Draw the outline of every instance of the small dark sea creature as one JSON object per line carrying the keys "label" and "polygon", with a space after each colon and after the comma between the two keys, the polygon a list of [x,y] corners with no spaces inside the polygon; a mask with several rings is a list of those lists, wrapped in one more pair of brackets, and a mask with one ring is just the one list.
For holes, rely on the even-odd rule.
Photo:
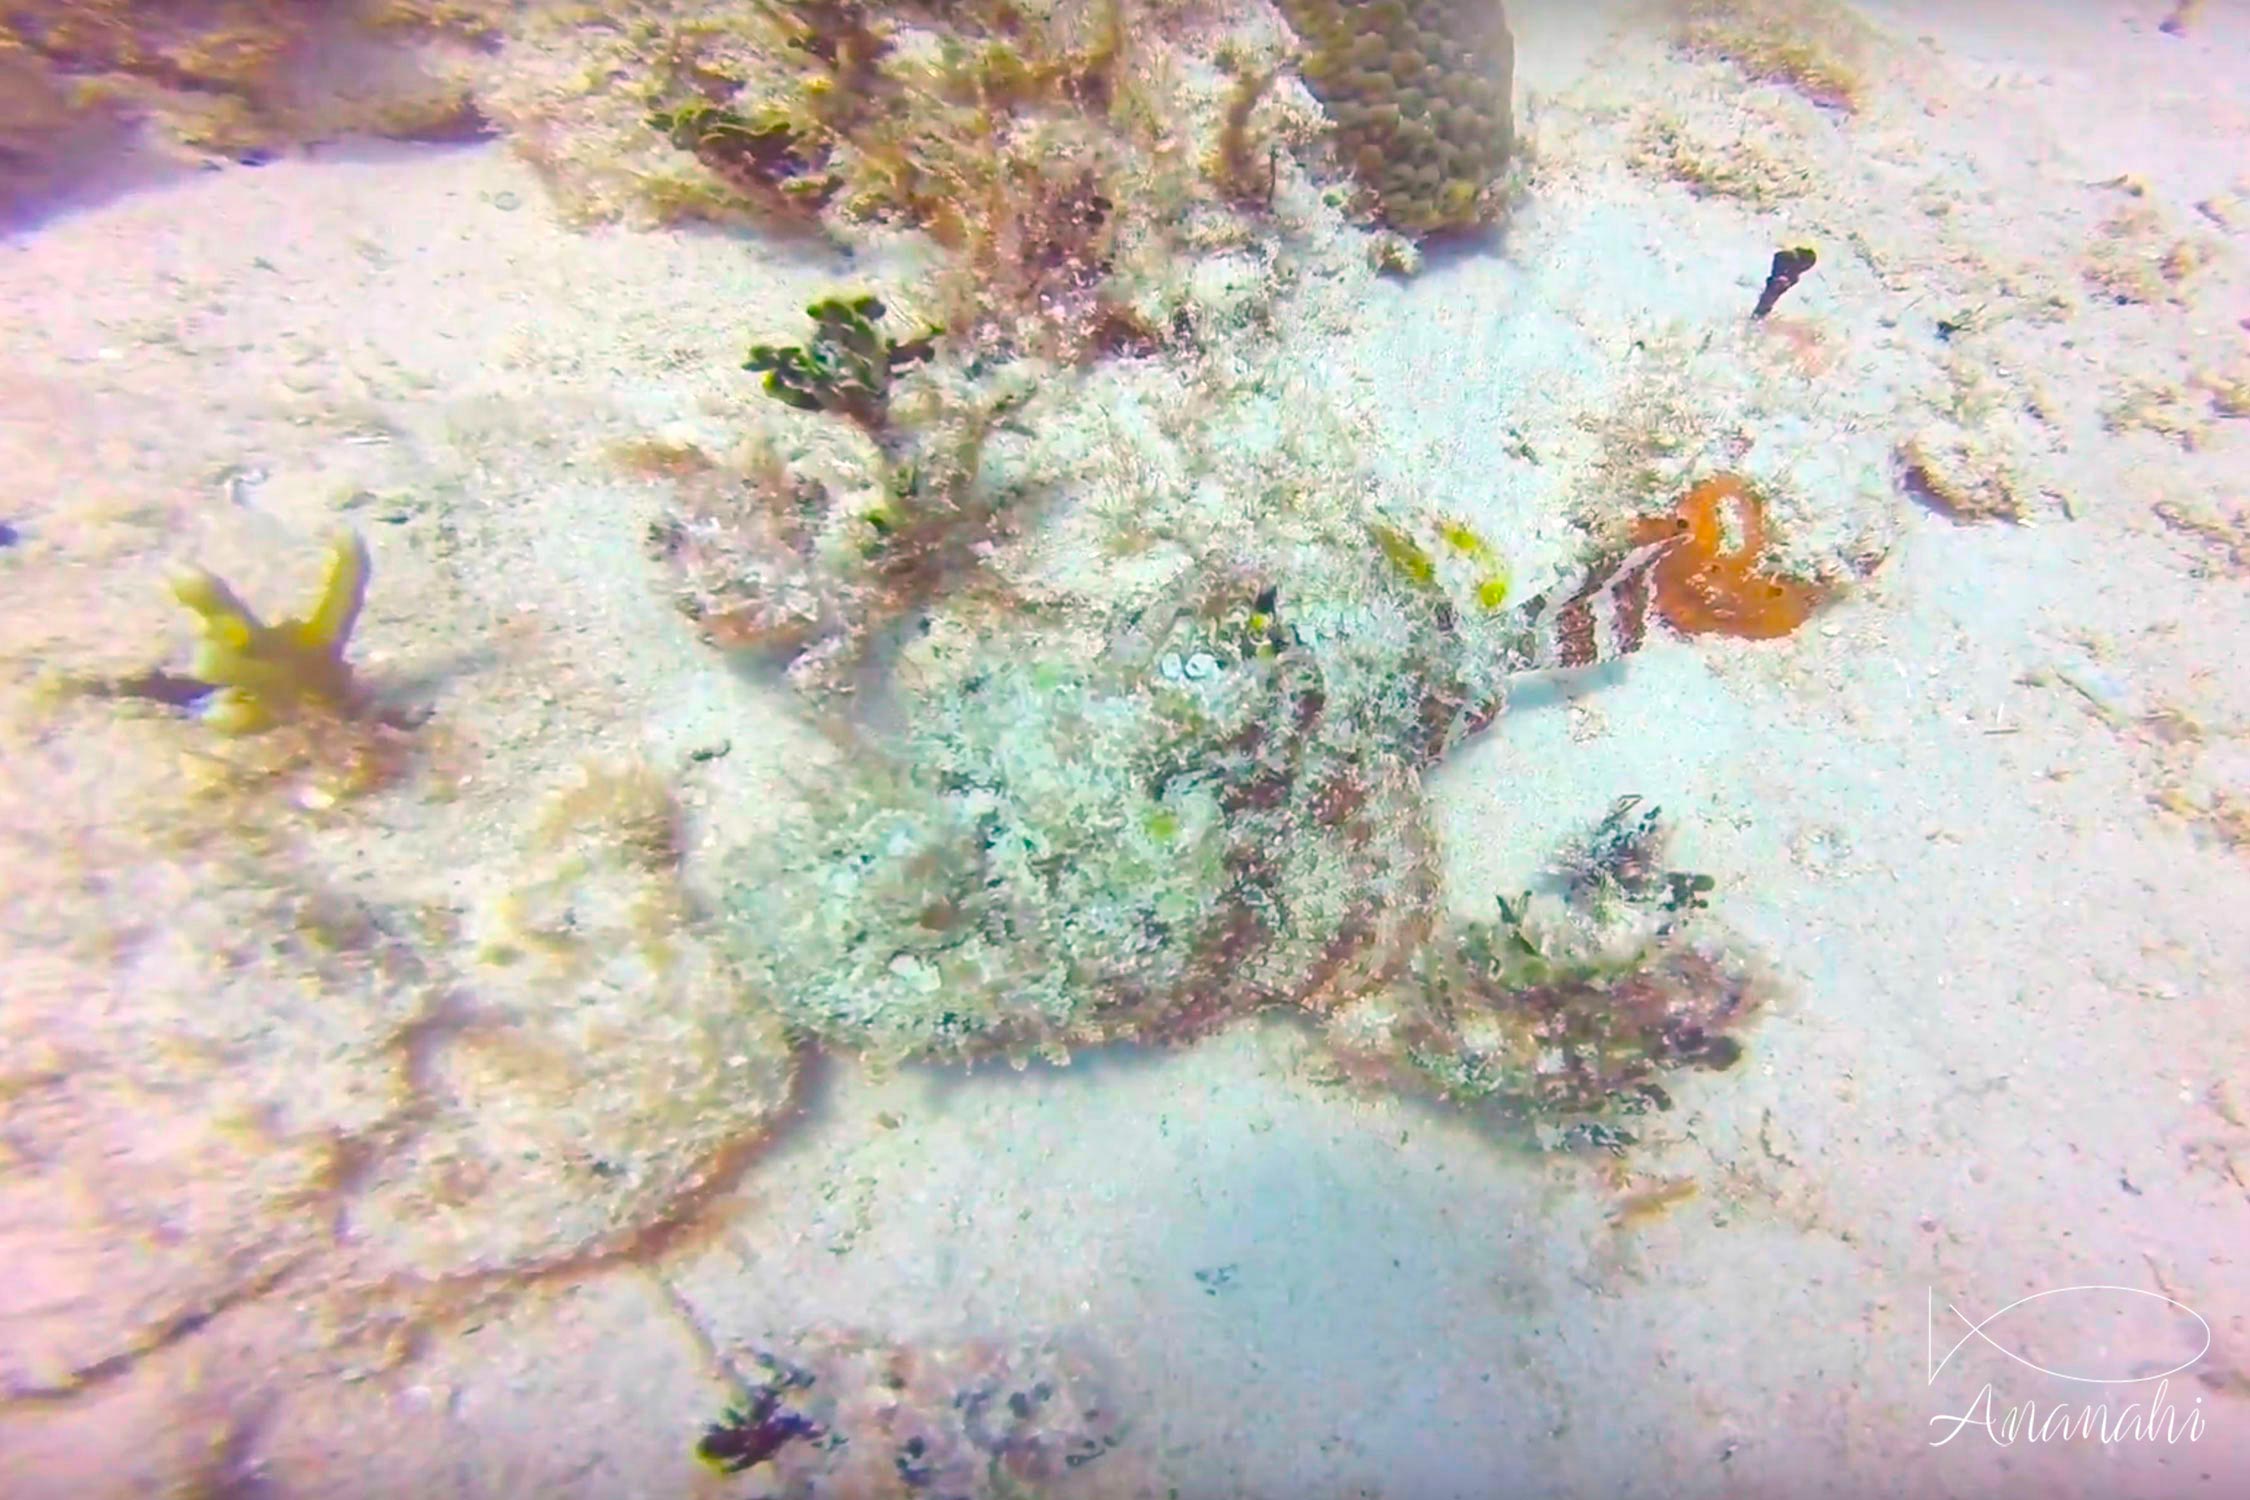
{"label": "small dark sea creature", "polygon": [[1753,319],[1761,319],[1768,315],[1784,294],[1788,291],[1816,264],[1817,254],[1811,247],[1797,247],[1777,251],[1773,257],[1769,274],[1752,314]]}
{"label": "small dark sea creature", "polygon": [[769,1388],[757,1391],[744,1406],[729,1406],[720,1421],[709,1426],[696,1446],[698,1459],[722,1473],[740,1473],[770,1458],[788,1442],[800,1439],[813,1442],[824,1434],[820,1425],[802,1414],[782,1407],[780,1393]]}
{"label": "small dark sea creature", "polygon": [[1562,880],[1566,897],[1574,906],[1591,907],[1612,894],[1633,902],[1647,899],[1666,879],[1661,863],[1668,834],[1657,806],[1642,807],[1643,797],[1629,793],[1615,800],[1605,816],[1591,832],[1566,846],[1555,862],[1554,871]]}

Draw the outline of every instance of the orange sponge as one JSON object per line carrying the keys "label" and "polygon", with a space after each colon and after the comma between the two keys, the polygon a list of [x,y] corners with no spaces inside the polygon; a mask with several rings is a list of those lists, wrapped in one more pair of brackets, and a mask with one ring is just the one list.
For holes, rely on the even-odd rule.
{"label": "orange sponge", "polygon": [[1673,514],[1645,519],[1635,528],[1634,543],[1640,545],[1677,538],[1651,569],[1655,607],[1665,620],[1682,634],[1718,633],[1753,639],[1777,638],[1793,632],[1825,598],[1825,592],[1814,585],[1771,575],[1758,570],[1765,539],[1762,503],[1739,475],[1724,472],[1694,485]]}

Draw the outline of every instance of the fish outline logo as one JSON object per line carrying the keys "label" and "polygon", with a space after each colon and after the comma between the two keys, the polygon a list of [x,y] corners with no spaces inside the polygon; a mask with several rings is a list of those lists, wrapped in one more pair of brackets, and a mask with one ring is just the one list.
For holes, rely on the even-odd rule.
{"label": "fish outline logo", "polygon": [[[2200,1313],[2177,1298],[2142,1288],[2111,1284],[2079,1284],[2037,1292],[2016,1299],[1982,1319],[1973,1321],[1950,1301],[1945,1308],[1967,1329],[1940,1358],[1935,1349],[1936,1289],[1926,1287],[1926,1384],[1932,1384],[1957,1352],[1973,1339],[1980,1340],[2022,1366],[2053,1378],[2094,1385],[2130,1385],[2165,1379],[2196,1366],[2213,1346],[2211,1325]],[[2123,1376],[2080,1375],[2041,1366],[1992,1337],[1985,1330],[2018,1307],[2044,1298],[2083,1292],[2120,1293],[2158,1301],[2191,1317],[2203,1330],[2202,1346],[2191,1355],[2170,1369],[2143,1375]]]}

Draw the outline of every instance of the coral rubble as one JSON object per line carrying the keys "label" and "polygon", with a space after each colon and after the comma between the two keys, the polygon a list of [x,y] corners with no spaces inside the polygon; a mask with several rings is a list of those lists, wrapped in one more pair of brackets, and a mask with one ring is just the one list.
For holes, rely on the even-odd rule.
{"label": "coral rubble", "polygon": [[1829,0],[1692,0],[1681,8],[1676,22],[1679,47],[1690,55],[1725,59],[1753,82],[1781,85],[1822,106],[1849,112],[1858,108],[1865,96],[1879,46],[1874,30],[1846,7]]}
{"label": "coral rubble", "polygon": [[757,1470],[774,1500],[840,1495],[875,1497],[929,1495],[975,1500],[1046,1492],[1045,1486],[1102,1459],[1119,1441],[1125,1429],[1096,1356],[1061,1339],[975,1340],[956,1344],[908,1345],[849,1332],[815,1331],[754,1352],[743,1398],[706,1429],[696,1448],[703,1462],[726,1474]]}

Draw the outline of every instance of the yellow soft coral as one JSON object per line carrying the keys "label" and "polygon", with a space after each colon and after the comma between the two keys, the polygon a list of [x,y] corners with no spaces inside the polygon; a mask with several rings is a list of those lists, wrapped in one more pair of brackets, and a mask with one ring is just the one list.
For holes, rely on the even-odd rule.
{"label": "yellow soft coral", "polygon": [[371,565],[364,542],[354,533],[340,532],[330,543],[327,574],[309,615],[265,626],[222,579],[201,569],[183,569],[170,580],[174,596],[197,617],[201,635],[189,668],[192,681],[212,690],[200,709],[205,721],[226,734],[248,734],[264,729],[292,711],[307,706],[339,711],[352,701],[351,671],[344,654],[364,601]]}

